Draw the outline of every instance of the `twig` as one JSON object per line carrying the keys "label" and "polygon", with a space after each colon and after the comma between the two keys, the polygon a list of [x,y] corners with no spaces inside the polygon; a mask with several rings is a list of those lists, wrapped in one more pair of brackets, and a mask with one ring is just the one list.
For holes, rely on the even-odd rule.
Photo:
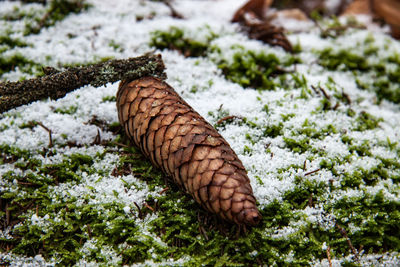
{"label": "twig", "polygon": [[0,114],[13,108],[39,100],[48,98],[57,99],[63,97],[68,93],[76,89],[89,84],[95,87],[98,87],[121,80],[129,81],[146,76],[153,76],[165,79],[164,65],[160,55],[147,55],[139,57],[120,60],[112,60],[85,67],[70,68],[62,72],[55,70],[49,71],[53,74],[27,80],[16,82],[8,82],[0,83]]}
{"label": "twig", "polygon": [[332,109],[334,110],[338,110],[337,109],[340,105],[340,104],[338,101]]}
{"label": "twig", "polygon": [[218,125],[228,120],[237,119],[238,119],[242,120],[243,118],[239,116],[231,115],[232,116],[227,116],[222,118],[216,122],[216,125]]}
{"label": "twig", "polygon": [[305,172],[304,176],[307,176],[317,172],[320,171],[320,168],[317,169],[306,173]]}
{"label": "twig", "polygon": [[144,204],[145,208],[146,207],[152,211],[153,212],[154,212],[154,208],[150,206],[146,201]]}
{"label": "twig", "polygon": [[142,212],[139,206],[135,201],[134,204],[137,208],[139,213],[139,218],[142,219],[143,219]]}
{"label": "twig", "polygon": [[113,140],[112,144],[114,144],[118,146],[128,148],[129,146],[125,144],[117,142],[114,142]]}
{"label": "twig", "polygon": [[209,238],[206,232],[206,231],[202,225],[199,225],[199,231],[202,236],[203,234],[203,236],[207,242],[209,239]]}
{"label": "twig", "polygon": [[9,207],[7,202],[6,204],[6,208],[5,206],[6,214],[6,225],[8,226],[10,223],[10,219],[11,217]]}
{"label": "twig", "polygon": [[165,0],[163,1],[165,5],[169,8],[171,12],[171,16],[174,18],[180,19],[184,19],[184,16],[182,15],[178,12],[176,10],[172,5],[171,0]]}
{"label": "twig", "polygon": [[97,134],[93,142],[92,141],[92,145],[97,145],[101,144],[101,138],[100,131],[101,130],[97,129]]}
{"label": "twig", "polygon": [[325,97],[325,98],[329,100],[330,98],[330,97],[326,92],[320,85],[319,87],[320,91],[322,92]]}
{"label": "twig", "polygon": [[349,95],[343,91],[342,90],[342,95],[346,100],[349,105],[351,105],[352,102]]}
{"label": "twig", "polygon": [[308,200],[308,205],[309,207],[313,207],[314,206],[313,203],[313,195],[312,192]]}
{"label": "twig", "polygon": [[169,187],[166,187],[162,189],[159,193],[159,194],[163,194],[165,192],[169,190]]}
{"label": "twig", "polygon": [[316,94],[319,95],[320,95],[319,91],[317,89],[314,85],[311,85],[311,87]]}
{"label": "twig", "polygon": [[44,129],[49,133],[49,144],[48,146],[49,148],[53,146],[52,136],[52,132],[49,128],[45,126],[40,122],[36,122],[36,124],[40,126]]}
{"label": "twig", "polygon": [[88,235],[90,239],[92,237],[92,233],[91,228],[89,224],[87,224]]}
{"label": "twig", "polygon": [[24,182],[17,180],[17,183],[20,185],[30,186],[34,186],[36,185],[30,182]]}
{"label": "twig", "polygon": [[326,251],[329,264],[329,267],[332,267],[332,264],[330,252],[330,246],[328,246],[327,251]]}
{"label": "twig", "polygon": [[336,222],[335,225],[339,230],[341,234],[344,238],[346,238],[348,245],[353,253],[357,262],[359,262],[358,252],[354,247],[350,239],[347,234],[346,230],[343,228]]}

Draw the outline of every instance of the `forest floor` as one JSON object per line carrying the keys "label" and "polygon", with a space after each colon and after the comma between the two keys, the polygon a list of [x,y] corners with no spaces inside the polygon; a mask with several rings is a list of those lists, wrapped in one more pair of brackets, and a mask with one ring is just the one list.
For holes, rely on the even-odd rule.
{"label": "forest floor", "polygon": [[287,29],[287,36],[294,48],[293,53],[250,39],[230,19],[244,1],[234,0],[174,1],[174,7],[184,18],[174,18],[168,6],[161,2],[124,0],[112,1],[89,0],[83,5],[57,9],[51,3],[64,4],[69,1],[56,0],[46,5],[13,1],[0,1],[0,79],[14,81],[41,75],[43,65],[57,68],[86,65],[109,59],[134,57],[149,52],[162,53],[168,77],[167,81],[183,98],[224,136],[246,167],[263,219],[259,226],[243,231],[208,214],[188,196],[181,192],[144,158],[137,148],[126,146],[126,140],[118,122],[115,100],[118,83],[96,88],[88,86],[75,91],[61,99],[40,101],[0,114],[0,265],[50,266],[57,265],[98,266],[182,266],[213,265],[218,266],[281,265],[344,266],[399,266],[400,260],[400,43],[387,34],[388,29],[373,24],[367,19],[330,18],[298,22],[289,19],[281,21]]}

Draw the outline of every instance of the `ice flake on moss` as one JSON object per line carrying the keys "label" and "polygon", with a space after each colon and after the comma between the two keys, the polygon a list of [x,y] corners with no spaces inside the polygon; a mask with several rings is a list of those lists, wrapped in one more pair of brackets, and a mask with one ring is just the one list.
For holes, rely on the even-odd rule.
{"label": "ice flake on moss", "polygon": [[41,254],[39,254],[33,257],[29,257],[18,255],[11,253],[1,253],[0,251],[0,259],[7,264],[8,262],[9,266],[17,267],[15,266],[43,267],[51,267],[56,266],[56,262],[54,261],[49,260],[45,260]]}
{"label": "ice flake on moss", "polygon": [[[260,256],[272,249],[270,263],[309,262],[314,259],[316,264],[329,266],[323,250],[319,259],[298,252],[298,245],[303,245],[310,240],[304,237],[304,228],[320,225],[326,230],[332,229],[332,213],[340,219],[353,241],[360,242],[356,235],[364,231],[356,222],[357,212],[348,213],[339,204],[354,206],[366,214],[364,219],[373,221],[375,214],[368,214],[368,207],[354,202],[365,199],[368,205],[377,198],[381,199],[383,206],[388,207],[399,199],[397,158],[399,153],[399,105],[383,100],[378,103],[376,92],[359,88],[363,84],[370,86],[376,80],[373,75],[334,70],[328,71],[319,62],[320,52],[330,47],[332,53],[349,50],[358,60],[366,51],[371,55],[365,60],[366,68],[377,65],[400,49],[399,43],[375,32],[372,39],[368,31],[348,30],[343,36],[322,39],[317,28],[301,33],[289,33],[289,39],[303,49],[297,55],[302,61],[287,68],[294,74],[271,91],[259,91],[248,89],[226,79],[217,62],[224,60],[228,63],[234,62],[234,54],[249,52],[271,54],[284,61],[290,55],[282,50],[247,38],[229,20],[242,1],[232,0],[216,1],[200,1],[195,5],[190,1],[175,1],[173,6],[188,19],[178,20],[169,17],[170,10],[162,2],[118,1],[91,1],[93,8],[84,13],[71,16],[36,35],[27,37],[25,41],[33,46],[14,48],[10,53],[21,53],[38,63],[54,66],[69,64],[85,64],[109,57],[126,58],[148,52],[151,32],[178,27],[190,38],[204,43],[211,31],[217,35],[207,47],[207,55],[199,58],[186,58],[177,52],[165,50],[161,52],[167,68],[168,81],[192,106],[212,124],[229,115],[242,117],[217,128],[239,156],[249,173],[250,180],[262,212],[273,217],[262,222],[269,226],[264,229],[255,228],[248,234],[255,236],[261,232],[265,242],[256,248]],[[154,226],[163,213],[158,211],[139,218],[135,201],[142,209],[144,201],[162,199],[161,188],[131,175],[113,176],[112,171],[119,163],[119,155],[101,146],[91,145],[99,130],[102,140],[117,138],[110,132],[88,123],[95,115],[107,124],[118,122],[115,101],[110,96],[115,96],[117,84],[98,88],[88,87],[82,88],[56,101],[44,100],[7,112],[0,120],[0,143],[26,149],[45,166],[59,164],[77,154],[92,158],[91,165],[75,172],[76,179],[49,187],[48,193],[54,205],[60,204],[75,208],[69,215],[83,218],[82,209],[88,207],[93,222],[100,220],[106,230],[111,232],[121,226],[120,221],[125,219],[128,224],[120,233],[125,235],[133,221],[143,235],[128,237],[144,243],[146,250],[145,261],[134,266],[181,265],[190,264],[199,252],[188,249],[193,255],[183,255],[180,248],[173,243],[165,244],[163,230],[155,231]],[[120,252],[126,249],[136,251],[142,247],[123,242],[116,247],[105,242],[106,234],[90,239],[87,226],[80,225],[84,238],[89,240],[84,244],[84,259],[77,259],[76,265],[86,264],[99,265],[112,257],[120,261]],[[395,253],[377,255],[364,251],[360,258],[362,263],[373,265],[386,264],[398,265],[399,255]],[[334,253],[338,251],[348,251],[347,242],[328,243],[331,247],[333,266],[354,262],[354,256]],[[52,130],[55,146],[51,150],[54,156],[42,155],[42,149],[48,149],[48,133],[41,127],[19,128],[32,120],[39,121]],[[213,245],[196,235],[196,242],[205,244],[210,255],[221,255],[220,246],[226,248],[225,240],[218,234],[206,232],[215,236]],[[24,162],[21,158],[17,163],[0,165],[0,175],[13,171],[18,176],[28,175],[32,170],[23,171],[15,166]],[[27,194],[16,182],[5,182],[0,178],[0,191],[17,192],[22,198]],[[255,249],[249,244],[241,251],[237,245],[227,257],[237,257],[237,265]],[[376,125],[360,126],[359,116],[363,111],[383,119]],[[166,207],[167,211],[180,209],[194,200],[183,201],[174,197],[174,203]],[[267,240],[271,234],[273,239],[293,248],[283,253]],[[62,208],[57,214],[48,214],[54,223],[65,223],[65,212]],[[320,85],[330,97],[330,106],[324,107],[325,96],[311,89]],[[30,212],[28,217],[43,224],[46,214]],[[17,69],[4,76],[17,79],[26,74]],[[396,70],[395,58],[389,61],[386,71],[392,72]],[[191,211],[181,218],[183,222],[197,218]],[[350,97],[351,103],[343,102],[342,91]],[[83,147],[68,147],[66,142],[75,142]],[[169,250],[176,251],[175,258],[168,258]],[[392,221],[396,222],[395,213],[387,212]],[[257,265],[256,256],[246,259]],[[303,140],[308,145],[296,150]],[[177,227],[181,234],[187,234],[186,229]],[[323,244],[315,244],[317,252]],[[106,254],[108,258],[102,259],[100,253]],[[307,201],[313,191],[311,204]],[[373,174],[375,181],[367,180]],[[372,249],[381,249],[376,243]],[[22,26],[15,22],[14,29]],[[100,254],[97,259],[91,252]],[[2,7],[11,3],[1,2]],[[9,260],[17,265],[20,261]],[[240,245],[241,239],[233,242]],[[333,109],[337,101],[340,105]]]}
{"label": "ice flake on moss", "polygon": [[[136,203],[142,205],[146,198],[150,196],[156,197],[158,193],[149,191],[146,184],[130,175],[117,177],[109,176],[101,176],[97,174],[89,175],[82,173],[82,179],[79,184],[72,185],[68,184],[61,184],[54,187],[51,191],[54,197],[60,196],[65,199],[75,198],[77,199],[76,203],[78,206],[87,205],[93,205],[111,203],[109,204],[116,203],[136,209],[132,203]],[[160,191],[163,189],[157,186],[156,191]]]}
{"label": "ice flake on moss", "polygon": [[[76,264],[75,266],[99,266],[98,259],[100,258],[105,263],[110,266],[119,266],[122,262],[122,257],[110,246],[102,244],[98,244],[98,241],[94,239],[89,239],[91,240],[86,241],[80,250],[82,257]],[[91,259],[94,257],[91,255],[96,255],[98,258]]]}
{"label": "ice flake on moss", "polygon": [[44,226],[49,223],[48,222],[49,218],[50,218],[48,214],[46,214],[46,215],[42,217],[38,216],[35,214],[33,214],[30,219],[32,225]]}
{"label": "ice flake on moss", "polygon": [[[398,266],[400,259],[400,254],[397,252],[388,252],[381,254],[364,254],[359,257],[358,265],[362,266],[366,266],[370,267],[375,266]],[[350,264],[354,262],[354,255],[349,255],[340,259],[332,258],[330,263],[328,259],[316,260],[311,263],[313,266],[322,267],[326,267],[332,265],[332,267],[338,267],[342,266],[346,264]]]}

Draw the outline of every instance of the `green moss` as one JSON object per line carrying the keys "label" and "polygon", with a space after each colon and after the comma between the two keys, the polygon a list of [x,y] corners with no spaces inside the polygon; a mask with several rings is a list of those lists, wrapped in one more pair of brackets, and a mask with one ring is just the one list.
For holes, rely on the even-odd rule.
{"label": "green moss", "polygon": [[[122,228],[128,230],[134,228],[133,219],[129,217],[125,220],[121,219],[122,214],[126,217],[121,204],[110,204],[86,205],[80,206],[75,203],[79,200],[75,197],[57,198],[51,194],[53,187],[62,183],[79,182],[81,178],[81,173],[105,175],[106,174],[91,167],[93,163],[101,158],[101,154],[98,154],[96,159],[90,156],[81,154],[73,154],[64,157],[63,162],[56,164],[43,164],[41,160],[32,157],[31,153],[8,146],[1,146],[1,157],[9,162],[16,156],[19,160],[14,164],[15,168],[28,172],[22,175],[9,171],[1,177],[12,184],[16,181],[17,186],[1,192],[0,197],[3,203],[8,203],[10,220],[19,221],[20,225],[11,231],[13,238],[5,241],[12,245],[12,253],[30,256],[36,256],[39,250],[45,258],[56,257],[60,260],[60,264],[69,265],[75,263],[80,256],[79,250],[85,241],[89,240],[87,227],[91,227],[92,231],[89,235],[105,237],[104,243],[113,241],[118,238],[117,232],[126,236],[130,232],[121,231]],[[29,221],[33,214],[32,209],[36,209],[37,217],[50,216],[45,220],[47,226],[40,226]],[[90,195],[83,195],[82,197],[86,202]],[[108,213],[99,213],[99,210],[104,210]]]}
{"label": "green moss", "polygon": [[353,53],[348,49],[346,50],[342,49],[334,52],[332,48],[327,48],[319,52],[319,64],[324,67],[328,68],[330,70],[352,70],[365,71],[370,70],[370,66],[364,57]]}
{"label": "green moss", "polygon": [[287,113],[289,114],[281,114],[281,115],[283,122],[287,122],[288,121],[292,118],[295,117],[296,114],[292,113]]}
{"label": "green moss", "polygon": [[63,114],[67,114],[71,115],[75,114],[78,109],[78,107],[76,106],[71,106],[62,108],[57,108],[53,111],[56,113]]}
{"label": "green moss", "polygon": [[265,89],[269,90],[274,89],[276,85],[271,78],[273,76],[281,73],[280,66],[280,60],[273,54],[264,54],[263,52],[257,53],[253,51],[244,51],[233,54],[233,63],[222,62],[218,66],[223,72],[227,79],[239,84],[244,87],[250,87],[260,89]]}
{"label": "green moss", "polygon": [[13,38],[10,36],[11,32],[7,32],[6,30],[5,35],[0,35],[0,46],[7,46],[8,49],[16,47],[24,47],[28,46],[28,44],[20,39],[18,38]]}
{"label": "green moss", "polygon": [[331,124],[329,124],[322,128],[319,128],[315,122],[310,123],[307,118],[303,124],[301,128],[298,128],[293,131],[292,130],[292,135],[303,135],[309,138],[322,140],[327,136],[338,133],[337,129]]}
{"label": "green moss", "polygon": [[274,138],[283,134],[283,128],[284,126],[282,122],[278,123],[280,124],[274,125],[268,125],[266,126],[264,132],[263,130],[263,135],[266,136]]}
{"label": "green moss", "polygon": [[[396,103],[400,103],[400,92],[399,88],[400,76],[400,57],[398,52],[388,57],[379,56],[378,52],[380,48],[374,44],[374,39],[367,37],[363,45],[358,43],[356,47],[345,50],[343,49],[335,51],[331,48],[327,48],[317,52],[319,59],[319,64],[331,70],[350,71],[353,73],[357,85],[360,89],[369,90],[375,92],[379,101],[386,100]],[[354,49],[363,50],[363,56],[350,52]],[[374,59],[378,57],[379,60]]]}
{"label": "green moss", "polygon": [[295,186],[293,189],[289,190],[284,194],[283,199],[292,206],[293,209],[303,209],[307,207],[307,206],[311,206],[316,204],[320,201],[324,201],[323,196],[327,191],[328,187],[327,183],[314,181],[315,180],[306,179],[296,176],[295,179]]}
{"label": "green moss", "polygon": [[312,147],[309,143],[310,143],[310,139],[309,138],[305,138],[297,140],[292,138],[284,137],[283,136],[283,140],[288,148],[295,153],[297,153],[301,154],[306,152],[307,151],[311,151]]}
{"label": "green moss", "polygon": [[8,72],[13,71],[18,67],[20,71],[31,74],[36,74],[38,75],[42,73],[41,69],[42,65],[34,62],[34,61],[28,59],[22,55],[18,53],[11,56],[7,56],[7,57],[1,54],[0,55],[0,76]]}
{"label": "green moss", "polygon": [[198,41],[185,36],[185,31],[177,27],[170,27],[168,31],[155,31],[151,33],[151,37],[150,46],[161,50],[165,49],[176,50],[185,56],[190,57],[194,57],[205,56],[209,48],[209,43],[217,37],[213,32],[209,31],[209,35],[207,36],[205,41]]}
{"label": "green moss", "polygon": [[360,113],[356,119],[356,125],[354,128],[355,131],[361,131],[372,130],[380,126],[378,124],[384,120],[382,118],[378,118],[368,113],[363,111],[364,112],[360,112]]}
{"label": "green moss", "polygon": [[364,156],[372,156],[371,149],[371,147],[368,141],[366,140],[365,140],[360,144],[353,144],[349,146],[349,152],[354,153],[355,153],[359,156],[363,157]]}
{"label": "green moss", "polygon": [[106,96],[102,98],[102,102],[116,102],[116,96]]}
{"label": "green moss", "polygon": [[347,227],[351,225],[355,226],[359,229],[352,231],[349,235],[354,247],[358,247],[363,246],[364,251],[371,253],[381,253],[388,250],[399,251],[400,247],[400,201],[393,199],[389,199],[384,196],[383,189],[375,194],[365,192],[361,195],[357,196],[344,196],[333,205],[334,213],[339,223]]}
{"label": "green moss", "polygon": [[113,48],[115,51],[122,52],[124,51],[124,48],[121,47],[121,44],[117,43],[113,40],[112,39],[109,43],[109,46]]}
{"label": "green moss", "polygon": [[[374,80],[372,85],[374,89],[375,90],[379,101],[383,100],[383,99],[396,103],[400,103],[400,92],[398,84],[399,84],[400,78],[400,65],[396,70],[389,73],[375,80]],[[358,86],[361,87],[363,86]]]}
{"label": "green moss", "polygon": [[[286,71],[284,68],[299,62],[299,58],[289,55],[286,58],[280,59],[275,55],[271,53],[266,55],[264,52],[257,52],[250,50],[246,50],[240,45],[235,45],[231,48],[238,50],[233,56],[233,60],[227,60],[216,57],[212,59],[222,71],[226,78],[245,87],[250,87],[263,90],[271,90],[278,86],[283,86],[286,81]],[[201,56],[205,56],[211,52],[221,54],[221,49],[215,46],[210,47],[209,43],[218,36],[210,30],[205,41],[199,41],[188,37],[184,30],[176,27],[172,27],[167,31],[157,31],[153,32],[151,37],[150,46],[160,49],[166,49],[177,50],[185,56],[197,57]],[[275,77],[277,81],[274,81]]]}
{"label": "green moss", "polygon": [[34,34],[38,34],[41,30],[43,28],[51,27],[57,22],[62,20],[70,14],[75,13],[79,13],[86,10],[91,6],[84,0],[52,0],[47,3],[45,7],[45,11],[46,15],[42,17],[34,17],[32,21],[28,21],[25,26],[24,34],[27,35]]}

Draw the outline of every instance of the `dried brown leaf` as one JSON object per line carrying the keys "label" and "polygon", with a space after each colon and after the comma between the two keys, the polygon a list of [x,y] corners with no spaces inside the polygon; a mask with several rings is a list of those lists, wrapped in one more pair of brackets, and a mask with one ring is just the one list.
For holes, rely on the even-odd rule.
{"label": "dried brown leaf", "polygon": [[374,11],[378,16],[383,18],[391,27],[392,32],[392,36],[396,38],[400,38],[400,1],[398,0],[373,0],[373,9]]}
{"label": "dried brown leaf", "polygon": [[372,11],[370,3],[372,1],[368,0],[354,0],[350,5],[349,4],[345,10],[344,9],[343,15],[353,15],[364,14],[368,14],[372,15]]}
{"label": "dried brown leaf", "polygon": [[251,39],[256,39],[274,46],[280,46],[287,51],[292,51],[292,45],[286,37],[284,33],[284,29],[273,25],[270,18],[266,17],[266,13],[272,3],[273,0],[250,0],[235,13],[232,19],[232,22],[238,22],[242,26],[242,30],[246,32]]}
{"label": "dried brown leaf", "polygon": [[245,3],[242,7],[237,10],[232,19],[232,22],[243,22],[245,19],[246,14],[249,14],[260,20],[263,20],[267,10],[268,10],[271,5],[273,1],[274,0],[249,0],[249,1]]}
{"label": "dried brown leaf", "polygon": [[272,14],[272,15],[268,18],[273,19],[281,17],[288,19],[292,19],[301,21],[305,21],[309,20],[309,19],[305,13],[301,10],[296,8],[292,9],[287,9],[278,11]]}

